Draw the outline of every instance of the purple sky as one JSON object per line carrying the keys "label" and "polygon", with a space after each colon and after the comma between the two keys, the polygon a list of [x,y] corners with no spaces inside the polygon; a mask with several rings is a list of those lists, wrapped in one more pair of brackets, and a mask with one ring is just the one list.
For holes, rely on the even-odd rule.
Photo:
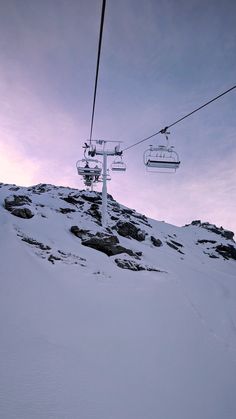
{"label": "purple sky", "polygon": [[[0,124],[1,129],[0,150],[0,178],[2,182],[28,185],[41,182],[82,188],[83,184],[75,169],[75,161],[82,157],[82,145],[89,135],[101,2],[96,0],[23,0],[8,0],[1,5],[0,28],[1,57],[0,76],[1,99]],[[151,134],[235,84],[236,78],[236,2],[232,0],[219,1],[131,0],[107,0],[105,22],[94,129],[94,138],[124,140],[124,147]],[[143,153],[150,141],[127,152],[124,157],[128,167],[126,174],[114,174],[108,190],[118,201],[151,217],[182,225],[194,219],[202,219],[236,231],[236,90],[171,129],[170,139],[180,155],[181,167],[175,175],[147,174],[143,165]]]}

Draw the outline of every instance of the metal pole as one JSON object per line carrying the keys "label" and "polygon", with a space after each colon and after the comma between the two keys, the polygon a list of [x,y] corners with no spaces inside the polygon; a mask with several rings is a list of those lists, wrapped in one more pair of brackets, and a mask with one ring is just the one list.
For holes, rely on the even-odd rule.
{"label": "metal pole", "polygon": [[105,150],[103,153],[103,178],[102,197],[102,226],[105,227],[106,227],[107,219],[107,154]]}

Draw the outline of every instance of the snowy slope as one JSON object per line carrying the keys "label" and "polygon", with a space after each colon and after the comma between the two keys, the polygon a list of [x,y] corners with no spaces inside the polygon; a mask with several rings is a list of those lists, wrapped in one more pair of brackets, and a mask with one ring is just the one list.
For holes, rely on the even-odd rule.
{"label": "snowy slope", "polygon": [[[158,419],[236,419],[236,262],[233,257],[235,244],[222,229],[211,231],[199,223],[181,228],[146,218],[109,199],[109,231],[103,230],[99,222],[100,194],[49,185],[37,185],[31,188],[22,188],[2,184],[0,190],[0,256],[0,307],[1,313],[0,374],[0,393],[1,419]],[[100,235],[101,241],[107,236],[116,237],[119,242],[116,246],[122,246],[133,254],[121,253],[111,256],[88,246],[89,240]],[[138,230],[140,240],[119,234],[118,223],[129,223]],[[118,266],[117,260],[131,262],[128,270]],[[26,208],[31,212],[24,211],[32,218],[20,218],[18,210]],[[76,226],[82,239],[71,232],[71,226]]]}

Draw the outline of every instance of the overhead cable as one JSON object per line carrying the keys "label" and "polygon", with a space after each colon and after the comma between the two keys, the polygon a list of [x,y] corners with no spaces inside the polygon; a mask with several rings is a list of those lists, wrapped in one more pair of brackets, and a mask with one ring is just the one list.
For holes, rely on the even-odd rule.
{"label": "overhead cable", "polygon": [[99,70],[100,60],[101,49],[102,41],[103,30],[104,22],[105,10],[106,4],[106,0],[103,0],[102,7],[101,15],[100,28],[99,38],[98,49],[97,57],[96,72],[95,80],[94,93],[93,100],[92,115],[91,120],[90,135],[89,140],[91,146],[92,135],[93,131],[93,126],[95,109],[96,101],[97,86]]}
{"label": "overhead cable", "polygon": [[163,128],[151,135],[147,137],[142,139],[135,143],[123,149],[122,152],[126,151],[148,140],[161,133],[164,133],[170,128],[177,124],[183,120],[187,118],[191,115],[197,112],[211,103],[215,101],[221,97],[225,95],[231,91],[236,88],[236,85],[234,85],[234,86],[215,97],[202,105],[184,116],[180,118],[174,122],[167,126]]}

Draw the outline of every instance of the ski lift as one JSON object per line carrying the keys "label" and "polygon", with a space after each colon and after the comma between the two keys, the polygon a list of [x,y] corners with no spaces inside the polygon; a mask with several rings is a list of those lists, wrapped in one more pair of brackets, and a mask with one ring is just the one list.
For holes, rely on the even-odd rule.
{"label": "ski lift", "polygon": [[82,159],[78,161],[77,160],[76,167],[79,175],[84,176],[90,176],[93,178],[97,178],[101,175],[102,169],[101,164],[102,163],[97,160],[91,159]]}
{"label": "ski lift", "polygon": [[179,157],[176,151],[174,151],[174,146],[169,146],[168,133],[165,128],[162,133],[165,134],[166,141],[166,145],[161,144],[156,146],[150,145],[148,149],[144,153],[143,158],[147,171],[152,172],[164,172],[166,173],[175,172],[178,167],[179,169],[180,162]]}
{"label": "ski lift", "polygon": [[126,165],[123,161],[121,156],[118,157],[117,156],[113,162],[112,162],[111,166],[111,170],[114,172],[125,172],[126,170]]}

